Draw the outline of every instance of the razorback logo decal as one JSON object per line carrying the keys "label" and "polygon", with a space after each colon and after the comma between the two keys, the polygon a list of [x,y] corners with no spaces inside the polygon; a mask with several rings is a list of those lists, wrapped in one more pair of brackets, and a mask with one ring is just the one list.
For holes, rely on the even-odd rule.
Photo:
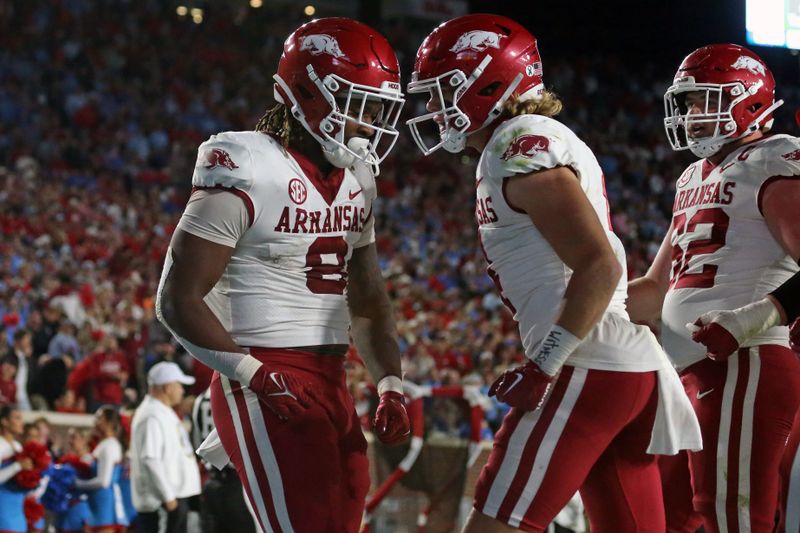
{"label": "razorback logo decal", "polygon": [[215,148],[205,154],[206,162],[205,168],[209,170],[220,166],[233,170],[239,168],[234,162],[227,151]]}
{"label": "razorback logo decal", "polygon": [[686,169],[680,177],[677,182],[677,187],[681,187],[687,184],[691,179],[695,171],[696,165],[692,165]]}
{"label": "razorback logo decal", "polygon": [[756,75],[765,75],[765,69],[764,65],[754,58],[743,55],[738,57],[736,61],[730,67],[738,70],[745,69]]}
{"label": "razorback logo decal", "polygon": [[782,158],[788,161],[800,161],[800,149],[798,149],[783,155],[782,154]]}
{"label": "razorback logo decal", "polygon": [[450,49],[451,52],[458,53],[467,50],[471,50],[481,52],[490,47],[499,49],[499,45],[500,39],[506,36],[493,32],[478,30],[473,30],[461,35],[456,42]]}
{"label": "razorback logo decal", "polygon": [[337,58],[345,57],[336,39],[330,35],[324,34],[312,34],[304,37],[301,44],[300,51],[308,51],[313,55],[327,54]]}
{"label": "razorback logo decal", "polygon": [[549,146],[550,140],[545,136],[530,134],[526,134],[515,138],[501,156],[502,160],[507,161],[513,157],[520,157],[533,158],[537,153],[549,151]]}

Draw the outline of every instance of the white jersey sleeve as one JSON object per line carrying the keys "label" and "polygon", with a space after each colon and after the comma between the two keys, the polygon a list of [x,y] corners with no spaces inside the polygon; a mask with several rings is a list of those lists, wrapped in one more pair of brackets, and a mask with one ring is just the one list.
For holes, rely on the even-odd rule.
{"label": "white jersey sleeve", "polygon": [[246,144],[236,137],[233,132],[224,132],[212,136],[198,147],[198,154],[192,179],[192,186],[203,188],[217,187],[234,188],[249,192],[253,182],[253,164],[250,150]]}
{"label": "white jersey sleeve", "polygon": [[756,190],[756,201],[759,212],[763,215],[762,201],[764,192],[769,185],[778,180],[788,178],[800,178],[800,138],[785,135],[780,135],[772,138],[772,142],[767,143],[767,155],[764,159],[764,175]]}
{"label": "white jersey sleeve", "polygon": [[500,179],[517,174],[524,174],[564,166],[576,167],[575,160],[564,132],[565,127],[556,121],[540,115],[522,115],[511,120],[499,128],[487,146],[487,175]]}
{"label": "white jersey sleeve", "polygon": [[186,232],[206,240],[231,248],[235,248],[238,241],[248,229],[250,221],[246,205],[239,197],[224,190],[216,189],[196,189],[191,195],[186,208],[179,221],[177,227]]}

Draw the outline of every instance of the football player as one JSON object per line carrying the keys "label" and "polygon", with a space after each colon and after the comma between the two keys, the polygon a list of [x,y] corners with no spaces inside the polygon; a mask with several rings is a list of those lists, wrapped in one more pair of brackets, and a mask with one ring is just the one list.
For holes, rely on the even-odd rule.
{"label": "football player", "polygon": [[350,334],[376,382],[381,397],[374,423],[377,437],[386,444],[399,443],[409,435],[409,423],[403,402],[399,351],[391,309],[377,260],[372,206],[376,196],[375,173],[397,137],[396,122],[403,103],[397,58],[385,38],[366,25],[345,18],[325,18],[306,23],[287,38],[274,80],[277,106],[268,111],[253,131],[219,133],[200,146],[192,183],[195,188],[170,244],[158,292],[157,313],[192,355],[216,370],[211,387],[212,412],[218,437],[237,470],[263,531],[357,531],[369,483],[365,440],[345,384],[344,361]]}
{"label": "football player", "polygon": [[698,425],[676,375],[649,329],[629,322],[625,307],[626,290],[625,255],[621,243],[611,230],[602,171],[593,153],[569,128],[554,119],[563,105],[555,94],[544,88],[542,63],[535,37],[514,21],[494,15],[469,15],[449,21],[436,28],[420,46],[408,92],[426,95],[428,112],[409,121],[414,139],[426,155],[442,147],[455,154],[469,147],[481,153],[475,179],[476,197],[475,213],[481,244],[499,293],[519,324],[527,362],[502,374],[492,385],[489,392],[512,407],[495,438],[494,448],[477,484],[474,508],[464,529],[469,532],[543,531],[578,489],[582,493],[593,532],[661,531],[665,524],[658,468],[653,453],[675,453],[680,449],[701,447]]}
{"label": "football player", "polygon": [[694,531],[701,520],[707,531],[772,531],[779,490],[779,466],[800,400],[800,361],[789,348],[787,322],[798,315],[800,231],[800,142],[792,136],[768,133],[773,123],[773,111],[783,103],[775,100],[775,81],[767,65],[753,52],[735,44],[719,44],[701,47],[685,57],[665,95],[665,128],[673,150],[688,150],[701,159],[689,165],[677,181],[671,226],[651,267],[644,277],[632,283],[628,305],[633,319],[650,321],[661,318],[664,347],[679,371],[703,430],[704,450],[687,454],[692,486],[687,485],[688,476],[664,476],[664,495],[686,502],[668,509],[669,531]]}

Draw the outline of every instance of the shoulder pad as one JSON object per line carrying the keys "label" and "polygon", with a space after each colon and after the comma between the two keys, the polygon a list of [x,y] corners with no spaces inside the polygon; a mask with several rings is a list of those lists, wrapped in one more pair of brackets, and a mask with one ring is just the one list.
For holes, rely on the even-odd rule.
{"label": "shoulder pad", "polygon": [[767,171],[768,177],[782,175],[780,176],[800,175],[800,139],[787,135],[776,135],[764,143],[761,158],[762,163]]}
{"label": "shoulder pad", "polygon": [[538,115],[521,115],[508,120],[495,131],[486,149],[489,175],[493,177],[505,177],[516,174],[524,174],[571,164],[567,142],[568,129],[560,123],[550,118]]}
{"label": "shoulder pad", "polygon": [[252,159],[249,144],[249,132],[224,132],[210,137],[207,141],[200,145],[191,185],[195,187],[214,187],[219,186],[229,188],[233,187],[247,192],[252,187]]}

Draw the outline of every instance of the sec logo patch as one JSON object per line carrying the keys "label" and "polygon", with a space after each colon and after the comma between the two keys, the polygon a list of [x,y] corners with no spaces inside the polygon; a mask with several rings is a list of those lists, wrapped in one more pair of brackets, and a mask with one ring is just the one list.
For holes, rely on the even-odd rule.
{"label": "sec logo patch", "polygon": [[307,189],[304,183],[297,178],[293,178],[289,183],[288,188],[289,197],[294,203],[299,205],[305,202],[307,198]]}

